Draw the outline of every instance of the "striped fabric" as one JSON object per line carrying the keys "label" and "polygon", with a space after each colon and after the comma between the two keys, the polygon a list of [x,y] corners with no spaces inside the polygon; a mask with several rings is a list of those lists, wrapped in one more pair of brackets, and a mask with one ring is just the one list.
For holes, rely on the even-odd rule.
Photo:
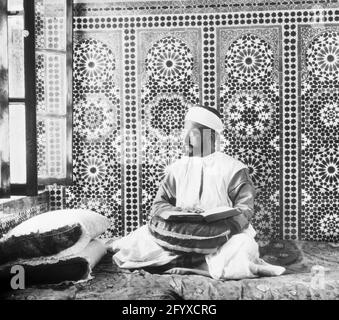
{"label": "striped fabric", "polygon": [[149,222],[149,229],[158,244],[166,249],[177,252],[184,253],[190,253],[209,254],[217,251],[218,247],[219,247],[228,241],[231,233],[230,227],[226,219],[210,223],[203,221],[190,221],[186,222],[170,221],[163,219],[159,215],[154,215]]}

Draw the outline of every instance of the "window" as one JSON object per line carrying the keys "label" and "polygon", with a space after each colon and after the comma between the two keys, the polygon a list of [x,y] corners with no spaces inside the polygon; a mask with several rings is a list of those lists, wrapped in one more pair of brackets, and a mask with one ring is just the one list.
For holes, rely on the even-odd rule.
{"label": "window", "polygon": [[0,143],[0,197],[8,197],[12,195],[36,195],[40,186],[56,183],[65,185],[71,183],[72,179],[72,1],[66,0],[38,0],[32,1],[14,0],[0,0]]}

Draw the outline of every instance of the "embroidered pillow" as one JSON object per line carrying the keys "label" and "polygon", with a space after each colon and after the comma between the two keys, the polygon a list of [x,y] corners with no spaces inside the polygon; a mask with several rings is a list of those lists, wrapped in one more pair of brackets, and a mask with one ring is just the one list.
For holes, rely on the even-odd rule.
{"label": "embroidered pillow", "polygon": [[232,232],[231,229],[231,225],[226,219],[208,223],[204,220],[198,221],[173,221],[164,219],[159,215],[154,215],[151,219],[148,226],[151,234],[152,234],[159,245],[167,249],[179,252],[192,252],[204,254],[209,254],[217,251],[218,247],[227,242]]}
{"label": "embroidered pillow", "polygon": [[32,218],[20,224],[5,235],[0,241],[0,264],[19,259],[25,259],[63,254],[62,256],[76,254],[84,249],[89,243],[93,239],[99,236],[106,231],[109,226],[109,220],[101,215],[89,210],[75,209],[73,210],[64,210],[48,212]]}

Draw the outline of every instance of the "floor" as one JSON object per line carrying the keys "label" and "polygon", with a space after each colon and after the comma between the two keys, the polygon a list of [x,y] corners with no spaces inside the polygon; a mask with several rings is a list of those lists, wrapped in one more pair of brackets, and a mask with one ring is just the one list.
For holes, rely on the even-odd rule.
{"label": "floor", "polygon": [[261,257],[269,262],[285,266],[287,270],[285,274],[278,277],[247,279],[236,281],[219,281],[201,275],[152,274],[143,270],[134,271],[122,270],[112,263],[112,258],[109,253],[93,271],[93,279],[84,283],[54,285],[34,287],[21,291],[15,291],[0,294],[0,299],[15,300],[38,300],[42,299],[61,300],[86,300],[90,299],[131,300],[217,300],[289,299],[296,300],[324,299],[339,300],[339,244],[298,241],[298,242],[275,240],[265,247],[261,248]]}

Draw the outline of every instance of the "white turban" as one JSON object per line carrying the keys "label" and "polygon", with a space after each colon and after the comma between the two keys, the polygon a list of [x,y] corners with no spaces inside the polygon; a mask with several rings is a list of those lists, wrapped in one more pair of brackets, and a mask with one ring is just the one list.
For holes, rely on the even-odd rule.
{"label": "white turban", "polygon": [[222,133],[223,129],[223,124],[221,120],[217,115],[203,107],[191,107],[186,115],[185,120],[185,121],[189,120],[190,121],[196,122],[214,130],[218,133]]}

